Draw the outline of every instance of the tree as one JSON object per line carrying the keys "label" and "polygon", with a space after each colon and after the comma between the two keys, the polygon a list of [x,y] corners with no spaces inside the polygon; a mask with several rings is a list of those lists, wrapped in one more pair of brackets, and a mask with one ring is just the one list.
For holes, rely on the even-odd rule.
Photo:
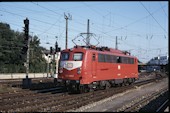
{"label": "tree", "polygon": [[44,48],[39,46],[40,42],[40,41],[37,36],[34,36],[31,42],[30,43],[30,71],[33,72],[45,72],[46,62],[44,58],[42,56],[43,52],[42,54],[42,50],[46,49]]}
{"label": "tree", "polygon": [[[22,53],[24,45],[24,33],[22,32],[14,31],[10,29],[10,25],[6,23],[0,23],[0,73],[16,73],[26,72],[26,67],[25,69],[24,64],[26,61],[26,54],[24,54]],[[42,50],[46,49],[44,48],[39,46],[40,42],[40,41],[37,36],[34,36],[32,41],[30,43],[30,71],[28,72],[43,72],[46,64],[45,61],[46,60],[42,58]],[[29,37],[31,37],[30,35]]]}

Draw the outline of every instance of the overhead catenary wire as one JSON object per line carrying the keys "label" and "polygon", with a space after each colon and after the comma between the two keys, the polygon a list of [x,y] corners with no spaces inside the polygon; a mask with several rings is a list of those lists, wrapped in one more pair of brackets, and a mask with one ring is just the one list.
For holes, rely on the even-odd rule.
{"label": "overhead catenary wire", "polygon": [[[105,36],[108,36],[106,40],[108,41],[108,40],[112,40],[114,36],[114,35],[108,34],[109,35],[107,35],[104,33]],[[101,32],[100,28],[99,30],[97,26],[97,28],[93,27],[94,29],[93,30],[100,31]],[[142,38],[142,36],[141,32],[140,34],[136,34],[136,36],[139,35],[141,35]],[[126,28],[124,29],[122,30],[129,30]],[[78,23],[78,21],[75,21],[75,23]],[[50,33],[46,32],[44,33],[48,34]],[[115,34],[116,37],[118,35],[116,34]],[[55,23],[50,24],[53,25]],[[71,30],[73,29],[68,28]],[[82,22],[81,25],[83,25]],[[54,34],[53,34],[51,35],[56,35]],[[84,25],[86,25],[85,23]],[[128,36],[130,36],[129,34]],[[44,7],[44,9],[45,9],[45,8]],[[50,10],[49,9],[49,11],[50,11]],[[80,22],[79,21],[79,23],[80,23]],[[114,25],[114,27],[115,27],[115,26]],[[97,29],[98,30],[96,30],[96,29]],[[42,32],[43,34],[43,31]],[[62,34],[62,33],[61,32],[61,34]],[[120,35],[121,35],[121,34],[120,33]],[[155,37],[154,36],[154,38],[155,38]],[[111,39],[109,39],[109,38],[110,38]]]}
{"label": "overhead catenary wire", "polygon": [[55,22],[55,23],[48,28],[43,31],[45,32],[42,32],[42,33],[37,36],[39,36],[43,34],[48,32],[51,28],[57,24],[58,20]]}
{"label": "overhead catenary wire", "polygon": [[96,13],[100,15],[101,17],[102,14],[96,10],[92,8],[84,2],[81,3],[88,7]]}
{"label": "overhead catenary wire", "polygon": [[[18,9],[17,11],[22,11],[25,15],[25,13],[29,14],[27,13],[41,13],[41,16],[47,17],[47,14],[48,14],[48,17],[52,17],[50,18],[55,17],[51,15],[51,14],[46,13],[42,13],[42,11],[33,10],[29,8],[29,9],[25,7],[24,8],[14,5],[16,4],[12,4],[8,5],[10,4],[6,4],[3,6],[7,7],[8,6],[9,8],[10,6],[12,11],[12,8]],[[4,5],[2,3],[1,6],[2,6]]]}
{"label": "overhead catenary wire", "polygon": [[[83,5],[78,5],[79,6],[67,7],[67,9],[82,8],[82,7],[85,7],[84,4]],[[88,6],[96,6],[96,5],[103,5],[103,3],[96,2],[95,4],[90,4]],[[57,10],[62,10],[62,11],[65,10],[64,8],[59,8]],[[52,6],[53,7],[56,8],[56,6],[54,6],[54,4],[50,4],[50,6]],[[81,2],[78,2],[81,3]],[[58,7],[58,6],[57,6]]]}
{"label": "overhead catenary wire", "polygon": [[[47,9],[48,10],[54,12],[54,11]],[[44,7],[43,6],[43,8],[44,8]]]}
{"label": "overhead catenary wire", "polygon": [[38,3],[31,2],[34,4],[40,7],[52,12],[58,15],[63,16],[63,15],[54,11],[43,6],[38,4]]}
{"label": "overhead catenary wire", "polygon": [[[31,19],[32,19],[39,22],[53,26],[54,26],[54,23],[51,23],[39,20],[38,19],[30,18]],[[25,16],[18,14],[7,11],[3,10],[0,9],[0,11],[1,11],[11,14],[22,17],[26,17]],[[75,29],[71,29],[73,30],[78,31],[80,30]],[[65,28],[64,25],[63,28]],[[55,26],[56,26],[56,25],[55,24]],[[61,26],[60,25],[60,27],[61,27]],[[69,27],[69,29],[70,29],[70,28]],[[44,32],[44,31],[43,30],[43,32]]]}
{"label": "overhead catenary wire", "polygon": [[[13,23],[9,22],[7,23],[18,27],[23,27],[23,26]],[[44,32],[44,31],[37,29],[33,27],[34,28],[30,27],[30,30],[34,30],[42,32]],[[45,34],[55,35],[57,35],[52,33],[47,33]]]}
{"label": "overhead catenary wire", "polygon": [[160,24],[150,12],[141,1],[140,3],[146,10],[152,17],[160,27],[161,29],[165,31],[166,34],[167,32]]}
{"label": "overhead catenary wire", "polygon": [[[19,14],[12,13],[8,11],[0,10],[11,14],[13,14],[18,16],[25,17],[23,15],[19,15]],[[53,25],[55,24],[48,23],[43,21],[40,21],[36,19],[36,21],[37,21],[48,24]],[[114,37],[105,33],[103,34],[107,35],[112,37]],[[79,22],[77,23],[79,23],[83,25],[85,25]],[[102,32],[103,31],[97,30],[98,31]],[[52,33],[47,33],[50,34]],[[35,20],[35,19],[34,18],[34,20]],[[69,27],[69,29],[70,29],[70,28]],[[39,29],[39,31],[40,31],[40,30]],[[54,35],[55,35],[55,34],[54,33]],[[115,34],[115,36],[116,36],[116,35]]]}
{"label": "overhead catenary wire", "polygon": [[[33,27],[34,28],[30,27],[31,30],[36,30],[37,31],[44,32],[44,31],[37,29],[36,29]],[[15,26],[21,27],[23,27],[15,23],[10,23],[12,22],[8,23],[11,24]],[[59,35],[59,37],[62,37],[63,32],[64,34],[64,28],[63,30]],[[45,33],[51,35],[56,36],[56,34],[50,33]],[[69,39],[70,41],[72,40],[70,39]],[[70,30],[70,29],[69,28],[69,30]],[[1,31],[1,30],[0,29],[0,31]],[[42,41],[42,40],[41,39],[41,41]],[[62,41],[62,40],[61,39],[61,41]]]}
{"label": "overhead catenary wire", "polygon": [[[11,14],[25,18],[27,16],[25,16],[11,12],[3,10],[0,9],[0,11],[1,11]],[[53,25],[53,23],[51,23],[43,21],[33,18],[29,17],[31,19],[45,24]]]}
{"label": "overhead catenary wire", "polygon": [[167,18],[168,18],[168,17],[161,3],[162,2],[159,2],[160,6],[164,13]]}
{"label": "overhead catenary wire", "polygon": [[[53,25],[52,23],[51,25]],[[137,36],[139,36],[138,34]],[[51,10],[50,9],[50,11],[51,11]],[[79,23],[80,23],[80,22],[79,21]],[[112,29],[112,31],[113,31],[113,30]]]}
{"label": "overhead catenary wire", "polygon": [[[152,15],[161,9],[162,8],[158,8],[158,9],[151,13],[151,15],[150,14],[141,18],[138,19],[128,24],[123,26],[110,31],[109,32],[118,30],[123,29],[132,25],[146,18],[147,18]],[[162,6],[165,7],[167,5]],[[148,23],[149,25],[151,24],[149,23]],[[155,27],[157,27],[156,25]],[[145,22],[145,24],[146,24],[146,23]]]}
{"label": "overhead catenary wire", "polygon": [[[115,30],[124,29],[125,26],[126,29],[126,27],[138,22],[148,17],[148,16],[152,16],[150,15],[148,15],[144,17],[134,21],[135,22],[132,22],[126,25],[121,27],[118,27],[118,29],[116,28]],[[89,6],[87,4],[83,3],[84,4],[88,7],[95,12],[100,16],[102,16],[100,13]],[[152,14],[156,12],[161,9],[160,7],[159,9],[155,10]],[[106,25],[100,24],[102,25],[100,26],[108,26]],[[164,7],[167,5],[163,5],[165,6],[162,6],[162,8]],[[151,23],[147,23],[147,25],[149,24]],[[99,25],[99,23],[96,24]],[[114,30],[110,30],[113,31],[114,31]],[[146,24],[145,22],[144,24]],[[110,27],[109,25],[108,27]],[[155,27],[157,27],[156,25]]]}

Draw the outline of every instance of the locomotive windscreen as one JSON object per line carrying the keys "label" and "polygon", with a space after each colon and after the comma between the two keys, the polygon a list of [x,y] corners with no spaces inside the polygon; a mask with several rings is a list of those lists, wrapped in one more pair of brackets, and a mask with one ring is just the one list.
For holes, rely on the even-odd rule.
{"label": "locomotive windscreen", "polygon": [[83,53],[74,53],[73,58],[74,61],[81,61],[83,58]]}
{"label": "locomotive windscreen", "polygon": [[69,53],[67,52],[63,52],[61,55],[61,59],[62,61],[70,59],[69,58]]}

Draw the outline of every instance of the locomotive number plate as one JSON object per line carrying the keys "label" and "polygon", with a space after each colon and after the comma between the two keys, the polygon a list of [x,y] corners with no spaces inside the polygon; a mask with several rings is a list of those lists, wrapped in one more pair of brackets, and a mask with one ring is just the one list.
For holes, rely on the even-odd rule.
{"label": "locomotive number plate", "polygon": [[67,63],[67,68],[72,68],[73,67],[73,63]]}

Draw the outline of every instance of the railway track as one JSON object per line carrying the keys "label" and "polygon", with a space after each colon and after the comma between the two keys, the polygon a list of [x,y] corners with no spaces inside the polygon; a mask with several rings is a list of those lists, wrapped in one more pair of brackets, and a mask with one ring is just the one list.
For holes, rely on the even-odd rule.
{"label": "railway track", "polygon": [[155,111],[158,112],[165,112],[163,111],[167,108],[169,104],[167,103],[169,103],[169,99],[168,99]]}
{"label": "railway track", "polygon": [[[140,99],[139,97],[132,102],[134,103],[128,104],[128,107],[126,104],[126,108],[124,105],[123,109],[117,110],[119,112],[136,112],[137,111],[138,112],[142,107],[146,105],[151,101],[155,99],[159,96],[169,90],[166,88],[164,89],[162,89],[158,91],[155,91],[155,92],[151,94],[146,94],[144,97],[143,95]],[[160,107],[159,109],[161,109]]]}
{"label": "railway track", "polygon": [[59,111],[63,112],[68,110],[72,110],[74,111],[75,109],[90,103],[92,103],[111,96],[115,94],[120,93],[133,88],[137,85],[139,86],[142,85],[155,81],[154,79],[143,82],[138,82],[133,85],[126,86],[122,87],[117,87],[111,88],[107,90],[101,90],[87,93],[81,94],[73,94],[71,95],[66,92],[63,92],[52,94],[56,91],[48,93],[49,92],[44,90],[46,93],[40,92],[39,93],[35,91],[26,90],[22,92],[17,92],[19,93],[7,95],[3,97],[2,95],[0,103],[0,111],[3,112],[34,112],[38,111],[42,112],[46,111],[51,112]]}
{"label": "railway track", "polygon": [[[105,98],[110,97],[116,94],[124,92],[131,89],[136,88],[136,86],[141,86],[149,83],[154,82],[156,81],[157,83],[158,78],[157,80],[153,79],[149,79],[151,80],[136,82],[138,83],[134,83],[134,85],[127,86],[121,87],[113,88],[103,91],[101,90],[97,92],[98,91],[94,92],[97,94],[93,96],[88,100],[86,97],[84,100],[81,100],[84,98],[82,97],[83,98],[78,102],[77,100],[77,102],[78,104],[74,105],[76,104],[72,103],[72,108],[71,106],[72,110],[70,111],[73,111],[78,108],[82,106],[84,102],[85,103],[87,104],[92,103],[98,101]],[[70,106],[68,105],[64,108],[67,109],[67,106]]]}
{"label": "railway track", "polygon": [[[3,84],[10,85],[8,86],[21,87],[22,85],[22,80],[24,79],[2,79],[1,81],[0,79],[0,83]],[[32,78],[32,82],[34,83],[47,82],[53,82],[53,78]]]}

